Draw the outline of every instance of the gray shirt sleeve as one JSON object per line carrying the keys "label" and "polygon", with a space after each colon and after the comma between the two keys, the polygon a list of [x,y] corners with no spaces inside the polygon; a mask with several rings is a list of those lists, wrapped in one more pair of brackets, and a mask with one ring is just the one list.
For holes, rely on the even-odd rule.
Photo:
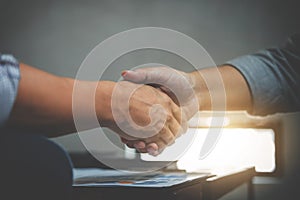
{"label": "gray shirt sleeve", "polygon": [[13,106],[16,96],[20,77],[19,66],[18,62],[17,61],[13,56],[9,55],[0,54],[0,128],[4,123],[7,118],[8,118]]}
{"label": "gray shirt sleeve", "polygon": [[290,38],[284,46],[263,50],[251,55],[242,56],[226,63],[231,65],[240,71],[247,82],[251,92],[253,105],[253,110],[247,112],[254,115],[266,115],[281,112],[291,112],[300,111],[300,34],[296,34]]}

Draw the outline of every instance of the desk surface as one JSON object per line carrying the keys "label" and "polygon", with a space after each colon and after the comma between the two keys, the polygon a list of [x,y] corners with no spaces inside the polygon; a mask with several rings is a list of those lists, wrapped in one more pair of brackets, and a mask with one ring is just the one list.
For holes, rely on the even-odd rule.
{"label": "desk surface", "polygon": [[209,176],[200,176],[192,181],[182,184],[180,184],[168,187],[129,187],[111,186],[79,185],[74,185],[74,200],[94,200],[107,199],[112,200],[117,199],[144,200],[154,200],[158,199],[171,200],[199,200],[203,199],[206,200],[213,200],[217,199],[226,194],[240,185],[247,182],[251,184],[251,180],[255,174],[254,168],[249,168],[241,170],[235,171],[219,176],[217,175]]}
{"label": "desk surface", "polygon": [[249,168],[241,170],[235,171],[225,174],[221,176],[199,176],[199,178],[193,180],[183,184],[179,184],[174,186],[168,187],[131,187],[109,186],[79,186],[81,185],[74,186],[74,200],[91,200],[108,199],[112,200],[117,199],[144,200],[148,200],[162,199],[166,200],[170,199],[174,200],[199,200],[203,199],[208,200],[212,200],[217,199],[226,194],[235,188],[244,183],[251,183],[252,178],[255,174],[254,168]]}

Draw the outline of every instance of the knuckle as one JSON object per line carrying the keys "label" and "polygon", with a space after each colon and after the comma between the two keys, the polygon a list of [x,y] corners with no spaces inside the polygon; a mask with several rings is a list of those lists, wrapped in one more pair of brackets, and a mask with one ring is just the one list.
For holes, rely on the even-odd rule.
{"label": "knuckle", "polygon": [[161,138],[162,141],[163,139],[164,143],[168,144],[170,141],[174,140],[174,136],[171,134],[164,134]]}
{"label": "knuckle", "polygon": [[173,117],[171,113],[167,113],[166,117],[166,121],[169,122],[173,120]]}
{"label": "knuckle", "polygon": [[165,148],[167,146],[163,143],[165,142],[158,142],[157,144],[160,150]]}
{"label": "knuckle", "polygon": [[166,134],[167,132],[167,131],[166,127],[163,127],[160,132],[160,134]]}
{"label": "knuckle", "polygon": [[173,132],[173,136],[177,138],[180,132],[180,129],[178,128],[174,130],[176,131]]}

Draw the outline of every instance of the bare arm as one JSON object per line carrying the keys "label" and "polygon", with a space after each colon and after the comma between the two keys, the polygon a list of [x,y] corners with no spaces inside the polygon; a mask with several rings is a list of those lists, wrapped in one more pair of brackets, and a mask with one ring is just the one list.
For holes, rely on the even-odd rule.
{"label": "bare arm", "polygon": [[[24,64],[20,64],[21,79],[19,83],[18,92],[13,109],[7,124],[7,128],[25,130],[47,135],[51,137],[65,134],[75,132],[76,130],[73,120],[72,109],[72,94],[74,82],[75,80],[63,77],[59,77]],[[99,84],[98,95],[101,96],[107,96],[107,98],[98,98],[99,104],[104,106],[98,107],[100,123],[107,123],[105,116],[110,116],[109,111],[110,107],[105,107],[106,105],[110,105],[107,100],[109,98],[108,94],[112,89],[115,83],[111,82],[102,82]],[[84,113],[84,109],[85,98],[82,98],[82,111],[83,111],[82,115],[87,118],[91,117],[89,112]],[[86,85],[84,93],[88,92],[89,86],[96,83],[82,81],[82,84]]]}
{"label": "bare arm", "polygon": [[[210,93],[217,93],[215,94],[221,93],[221,91],[225,89],[226,101],[226,110],[252,110],[252,105],[251,94],[247,83],[241,74],[238,70],[231,66],[228,65],[226,66],[217,67],[222,78],[224,88],[217,84],[214,88],[214,78],[211,72],[215,70],[214,68],[208,68],[193,72],[189,74],[193,81],[193,88],[198,98],[200,110],[211,110],[211,98]],[[209,91],[205,81],[203,80],[208,80],[208,84],[211,84],[212,91]],[[216,100],[222,101],[225,99],[217,99]]]}
{"label": "bare arm", "polygon": [[[7,129],[46,135],[52,137],[63,135],[77,131],[74,122],[73,114],[74,108],[73,89],[77,84],[76,91],[81,97],[77,99],[76,108],[80,116],[80,119],[84,120],[84,127],[80,130],[96,128],[100,125],[91,122],[95,116],[102,127],[107,127],[113,130],[121,136],[129,140],[135,140],[139,138],[144,138],[146,134],[161,147],[174,141],[181,128],[181,112],[179,107],[164,93],[150,86],[140,85],[124,81],[118,83],[107,81],[94,82],[77,80],[56,76],[37,69],[24,64],[20,64],[21,78],[19,83],[18,92],[14,106],[6,125]],[[149,115],[153,105],[161,105],[160,109],[155,112],[155,117],[156,123],[151,127],[141,129],[134,124],[144,127],[147,126],[152,120]],[[116,106],[114,116],[112,105],[112,95],[115,90],[115,100],[121,100],[122,103]],[[127,118],[124,114],[127,108],[134,123]],[[118,126],[118,122],[126,127],[126,129],[122,129]],[[95,102],[94,109],[90,102]],[[94,97],[94,101],[90,100]]]}

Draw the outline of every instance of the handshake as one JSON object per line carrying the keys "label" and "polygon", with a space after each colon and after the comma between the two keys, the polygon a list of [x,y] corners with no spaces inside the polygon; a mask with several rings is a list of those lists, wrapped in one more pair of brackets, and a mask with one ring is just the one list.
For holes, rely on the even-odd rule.
{"label": "handshake", "polygon": [[5,129],[21,132],[30,132],[39,133],[51,137],[64,135],[78,131],[96,128],[100,125],[109,128],[118,134],[123,142],[129,147],[134,148],[143,153],[148,153],[155,156],[162,152],[167,146],[173,144],[178,137],[186,132],[188,120],[199,110],[248,110],[252,110],[252,103],[251,94],[246,81],[241,73],[233,67],[228,65],[206,68],[189,73],[182,72],[168,67],[162,67],[144,68],[131,71],[124,71],[122,75],[124,80],[119,82],[105,81],[85,81],[55,76],[24,64],[20,63],[20,69],[22,77],[18,87],[18,93],[11,113],[5,124]]}
{"label": "handshake", "polygon": [[119,134],[123,143],[129,147],[133,148],[142,153],[148,153],[155,156],[162,152],[168,146],[174,143],[177,138],[187,131],[187,122],[199,109],[199,102],[196,94],[194,91],[195,81],[192,73],[188,74],[168,67],[156,67],[154,68],[144,68],[131,71],[123,71],[122,75],[124,80],[114,84],[111,99],[112,123],[107,124],[107,127]]}

